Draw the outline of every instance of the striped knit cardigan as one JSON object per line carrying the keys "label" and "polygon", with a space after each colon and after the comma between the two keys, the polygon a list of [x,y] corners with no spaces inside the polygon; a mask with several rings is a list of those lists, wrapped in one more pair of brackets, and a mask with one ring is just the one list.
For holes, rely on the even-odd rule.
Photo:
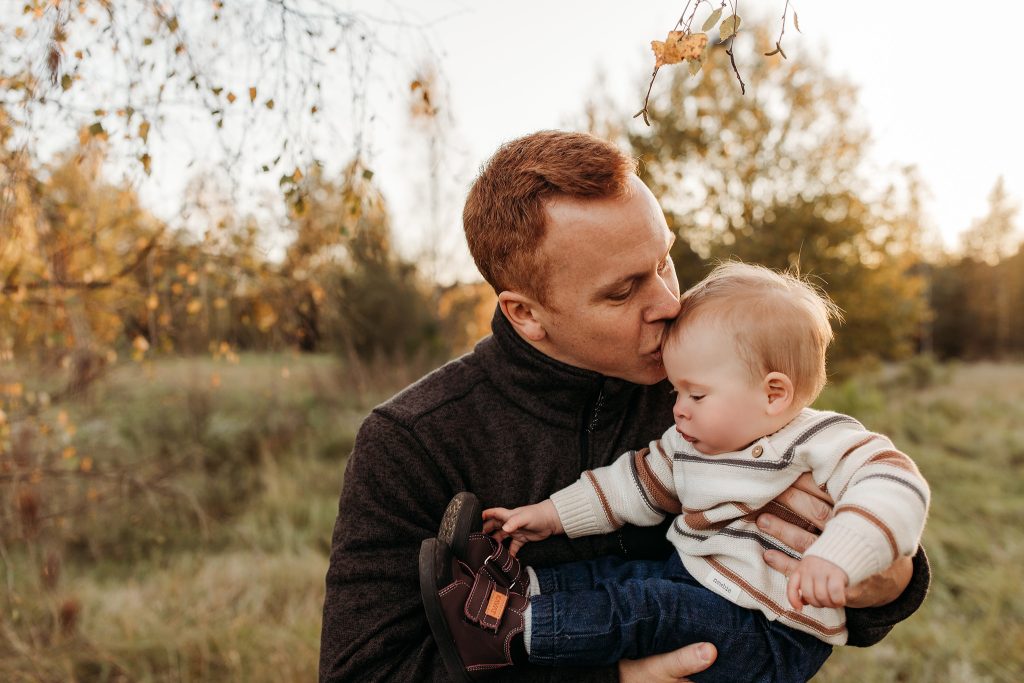
{"label": "striped knit cardigan", "polygon": [[929,506],[930,490],[912,460],[894,447],[888,437],[870,432],[849,416],[806,408],[780,432],[757,440],[741,451],[715,455],[700,454],[671,427],[647,449],[628,452],[606,467],[585,471],[578,482],[551,496],[569,537],[608,533],[626,524],[654,526],[668,514],[678,515],[667,533],[688,571],[708,589],[745,608],[761,610],[767,616],[833,644],[845,644],[847,635],[844,609],[805,606],[800,613],[793,610],[786,597],[786,578],[766,565],[761,557],[765,549],[777,549],[799,560],[800,554],[759,530],[754,520],[764,510],[792,519],[793,514],[772,501],[804,472],[811,472],[816,482],[836,501],[833,517],[820,537],[804,554],[826,558],[846,571],[851,585],[888,567],[898,556],[912,556],[918,545]]}

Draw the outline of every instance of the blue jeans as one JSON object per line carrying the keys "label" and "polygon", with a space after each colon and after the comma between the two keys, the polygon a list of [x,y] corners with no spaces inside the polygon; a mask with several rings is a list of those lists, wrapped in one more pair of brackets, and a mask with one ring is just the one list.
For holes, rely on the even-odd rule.
{"label": "blue jeans", "polygon": [[767,619],[762,613],[737,606],[699,584],[683,566],[677,552],[667,561],[630,561],[611,556],[547,568],[535,568],[541,594],[531,598],[530,662],[547,665],[610,665],[625,657],[632,659],[672,650],[694,642],[711,642],[718,648],[718,660],[706,671],[689,677],[696,682],[783,681],[805,681],[815,674],[830,654],[833,647],[810,635]]}

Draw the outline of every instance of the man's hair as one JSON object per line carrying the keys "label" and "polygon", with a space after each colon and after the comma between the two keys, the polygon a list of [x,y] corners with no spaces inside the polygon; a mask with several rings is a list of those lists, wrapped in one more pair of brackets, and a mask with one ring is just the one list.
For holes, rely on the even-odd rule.
{"label": "man's hair", "polygon": [[469,191],[463,214],[463,223],[469,249],[480,272],[497,293],[506,290],[520,291],[543,302],[550,273],[548,264],[541,261],[538,251],[546,233],[547,215],[545,204],[554,199],[609,199],[627,196],[630,189],[629,178],[636,170],[635,161],[612,144],[590,134],[558,131],[541,131],[506,143],[487,161]]}
{"label": "man's hair", "polygon": [[728,262],[717,266],[708,276],[681,295],[681,311],[665,335],[665,346],[683,338],[687,325],[696,320],[707,321],[721,326],[734,337],[737,351],[750,370],[752,381],[758,382],[771,372],[782,372],[794,383],[794,400],[804,406],[812,403],[826,383],[826,350],[833,337],[830,319],[841,320],[841,312],[824,291],[798,274],[777,272],[764,267],[736,262]]}

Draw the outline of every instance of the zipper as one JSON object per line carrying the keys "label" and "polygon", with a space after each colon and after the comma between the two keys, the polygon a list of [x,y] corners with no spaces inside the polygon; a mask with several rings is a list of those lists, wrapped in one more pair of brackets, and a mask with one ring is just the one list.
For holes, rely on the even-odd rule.
{"label": "zipper", "polygon": [[584,414],[584,421],[581,426],[580,435],[580,455],[579,466],[581,472],[588,468],[590,457],[590,436],[596,428],[599,416],[604,403],[603,384],[602,380],[596,399],[588,410]]}

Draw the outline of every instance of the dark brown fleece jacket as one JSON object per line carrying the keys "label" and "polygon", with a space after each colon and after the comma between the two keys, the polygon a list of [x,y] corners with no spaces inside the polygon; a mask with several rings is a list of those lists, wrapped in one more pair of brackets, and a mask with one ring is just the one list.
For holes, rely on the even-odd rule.
{"label": "dark brown fleece jacket", "polygon": [[[320,658],[320,681],[442,681],[448,679],[429,630],[419,595],[417,561],[421,540],[435,536],[441,516],[452,495],[463,490],[475,492],[484,507],[513,507],[536,502],[577,479],[582,470],[607,465],[619,454],[658,438],[671,419],[672,398],[666,381],[653,386],[639,386],[560,363],[533,349],[516,334],[499,310],[492,321],[493,335],[480,342],[474,351],[441,367],[372,411],[361,426],[345,472],[327,576]],[[520,556],[528,565],[541,566],[611,554],[635,558],[667,557],[672,551],[662,526],[651,528],[626,527],[612,535],[571,539],[561,536],[525,546]],[[913,582],[898,601],[880,608],[847,611],[850,645],[866,646],[880,641],[896,623],[913,613],[923,601],[929,582],[929,568],[923,551],[917,552]],[[498,673],[493,680],[542,681],[617,681],[616,668],[561,669],[522,667]]]}

